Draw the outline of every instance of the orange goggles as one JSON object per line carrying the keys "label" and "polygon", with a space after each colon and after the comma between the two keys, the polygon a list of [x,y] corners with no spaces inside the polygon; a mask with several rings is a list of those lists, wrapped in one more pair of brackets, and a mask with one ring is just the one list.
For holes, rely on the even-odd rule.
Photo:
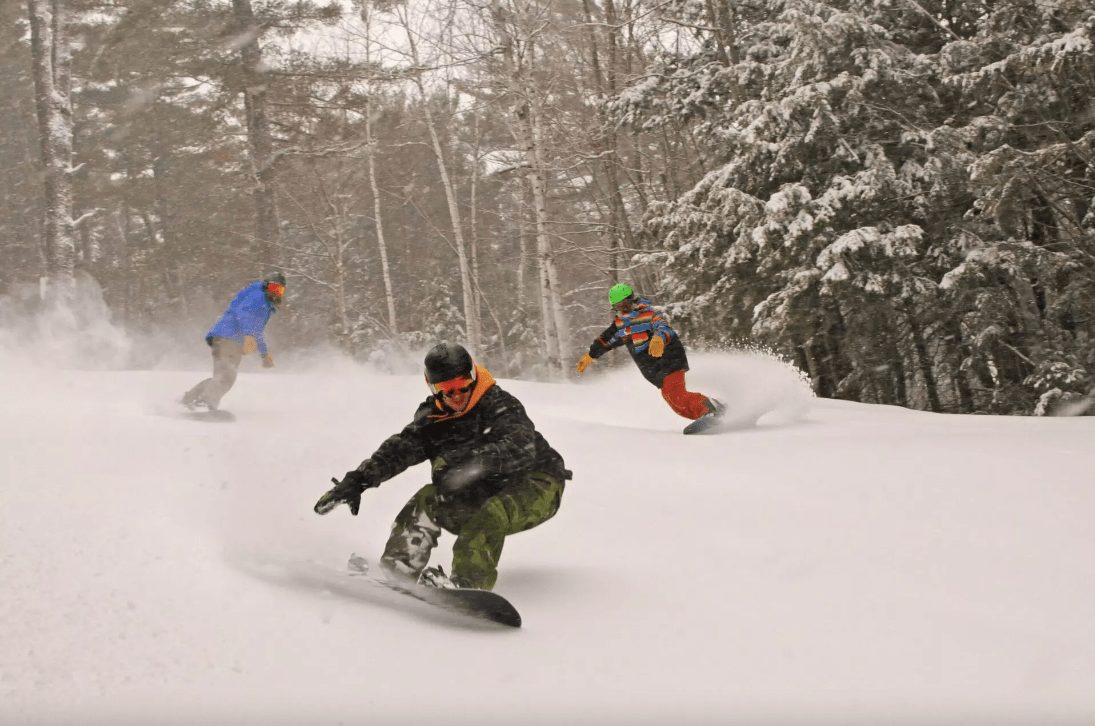
{"label": "orange goggles", "polygon": [[472,378],[460,377],[440,382],[434,384],[430,384],[430,388],[435,394],[444,398],[450,398],[457,395],[462,395],[468,393],[473,387],[475,382]]}
{"label": "orange goggles", "polygon": [[265,290],[272,295],[279,297],[284,296],[285,290],[285,285],[274,282],[268,282]]}

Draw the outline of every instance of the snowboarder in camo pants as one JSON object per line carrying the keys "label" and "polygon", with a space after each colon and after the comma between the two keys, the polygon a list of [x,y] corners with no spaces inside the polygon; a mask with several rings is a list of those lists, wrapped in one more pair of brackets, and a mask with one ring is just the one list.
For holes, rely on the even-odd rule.
{"label": "snowboarder in camo pants", "polygon": [[[325,514],[344,502],[356,516],[362,491],[394,477],[412,465],[430,460],[433,482],[421,488],[397,515],[381,559],[382,566],[392,574],[432,586],[492,589],[497,579],[497,567],[506,537],[542,524],[556,514],[569,474],[561,457],[537,431],[518,400],[498,386],[486,368],[476,365],[461,345],[442,343],[431,349],[425,359],[426,381],[433,393],[418,408],[410,424],[387,440],[368,458],[319,499],[314,511]],[[450,579],[440,567],[425,567],[443,529],[456,535]]]}
{"label": "snowboarder in camo pants", "polygon": [[631,287],[624,283],[618,283],[609,290],[609,301],[616,314],[613,322],[593,342],[575,367],[580,375],[597,358],[617,347],[626,345],[641,374],[651,383],[660,389],[663,398],[676,413],[685,418],[696,420],[708,415],[719,417],[726,407],[717,400],[700,393],[688,391],[685,385],[685,373],[689,368],[685,348],[663,314],[647,299],[637,297]]}

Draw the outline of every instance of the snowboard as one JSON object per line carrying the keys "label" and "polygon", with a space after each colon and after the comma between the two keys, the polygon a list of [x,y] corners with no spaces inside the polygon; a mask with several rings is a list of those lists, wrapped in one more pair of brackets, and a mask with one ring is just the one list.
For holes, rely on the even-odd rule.
{"label": "snowboard", "polygon": [[691,422],[682,430],[685,435],[703,434],[709,434],[744,430],[756,427],[760,418],[765,412],[736,411],[732,414],[724,412],[720,415],[708,414]]}
{"label": "snowboard", "polygon": [[236,420],[234,414],[228,411],[221,409],[196,409],[194,410],[185,410],[180,414],[185,418],[199,421],[216,422],[231,422]]}
{"label": "snowboard", "polygon": [[356,580],[386,588],[445,610],[511,627],[520,627],[522,623],[520,614],[510,602],[500,595],[490,591],[465,588],[445,589],[419,585],[409,580],[391,579],[373,574],[366,559],[355,554],[350,556],[347,566],[347,574]]}
{"label": "snowboard", "polygon": [[189,419],[201,421],[214,422],[228,422],[235,421],[235,416],[230,412],[223,409],[215,408],[210,408],[205,404],[190,404],[181,398],[178,402],[182,407],[181,417]]}
{"label": "snowboard", "polygon": [[683,433],[686,435],[700,434],[706,432],[713,432],[718,429],[722,417],[714,414],[707,414],[694,420],[683,429]]}

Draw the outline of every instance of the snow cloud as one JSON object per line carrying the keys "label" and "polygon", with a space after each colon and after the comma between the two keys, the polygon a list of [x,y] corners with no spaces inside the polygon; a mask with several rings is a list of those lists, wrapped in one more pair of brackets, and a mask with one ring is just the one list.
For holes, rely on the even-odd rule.
{"label": "snow cloud", "polygon": [[121,327],[114,322],[98,284],[88,276],[78,276],[72,301],[55,300],[45,297],[43,289],[31,286],[18,287],[0,298],[0,369],[28,367],[60,369],[69,368],[89,370],[123,368],[129,363],[133,344]]}

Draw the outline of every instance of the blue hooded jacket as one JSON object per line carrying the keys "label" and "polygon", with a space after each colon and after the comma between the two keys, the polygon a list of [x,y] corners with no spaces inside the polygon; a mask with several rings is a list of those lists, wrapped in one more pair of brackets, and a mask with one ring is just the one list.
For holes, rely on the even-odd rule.
{"label": "blue hooded jacket", "polygon": [[255,338],[259,354],[263,356],[267,356],[267,347],[264,337],[264,329],[271,316],[277,309],[266,297],[264,281],[255,281],[244,288],[236,295],[220,318],[208,332],[205,340],[211,344],[212,338],[224,338],[231,339],[243,346],[245,336],[251,336]]}

